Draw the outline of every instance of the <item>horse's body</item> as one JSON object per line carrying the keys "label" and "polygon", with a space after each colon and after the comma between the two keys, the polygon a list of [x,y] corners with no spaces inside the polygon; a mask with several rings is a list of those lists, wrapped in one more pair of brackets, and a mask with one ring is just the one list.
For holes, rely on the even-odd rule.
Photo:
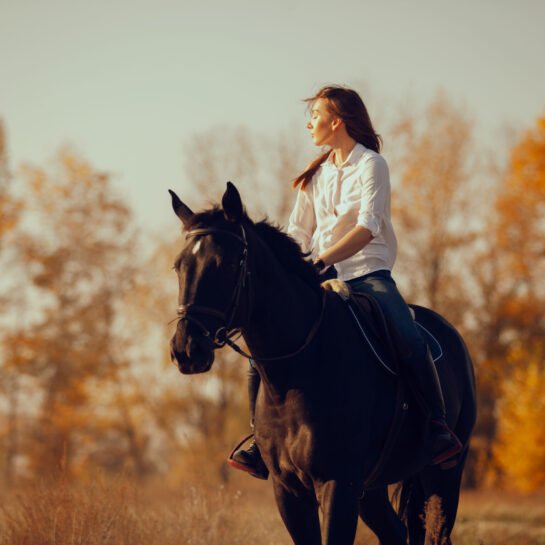
{"label": "horse's body", "polygon": [[[187,302],[229,310],[229,299],[224,292],[234,293],[236,274],[220,274],[221,263],[215,262],[218,276],[209,278],[222,295],[213,298],[200,281],[210,270],[211,252],[225,256],[225,270],[230,270],[241,254],[240,243],[223,233],[239,234],[242,225],[247,240],[249,277],[229,325],[241,328],[262,380],[256,408],[256,440],[272,478],[277,504],[284,522],[296,545],[321,545],[323,532],[325,545],[353,545],[358,512],[384,545],[407,544],[407,529],[392,508],[387,496],[386,485],[400,480],[410,482],[411,494],[407,488],[402,492],[410,544],[424,543],[422,516],[425,501],[433,494],[441,497],[445,521],[441,532],[447,541],[455,519],[465,452],[456,466],[445,471],[431,465],[424,434],[423,418],[415,403],[410,402],[398,444],[402,447],[393,454],[370,489],[364,489],[366,481],[379,459],[394,416],[398,380],[382,368],[361,335],[343,300],[334,293],[325,293],[319,288],[317,276],[288,237],[266,223],[254,224],[243,214],[239,196],[233,186],[229,186],[223,200],[223,210],[194,216],[180,201],[173,200],[175,209],[187,228],[199,234],[200,248],[196,253],[192,243],[183,251],[180,262],[194,255],[195,262],[180,278],[180,301],[185,312],[172,342],[172,352],[183,373],[209,370],[213,357],[213,347],[201,338],[203,321],[216,319],[202,307],[199,322],[187,312]],[[472,364],[462,340],[452,326],[431,311],[418,309],[418,319],[443,345],[445,354],[437,366],[443,386],[449,424],[466,446],[475,420],[475,394]],[[318,507],[323,511],[322,531],[318,517]],[[205,239],[213,240],[207,255]]]}

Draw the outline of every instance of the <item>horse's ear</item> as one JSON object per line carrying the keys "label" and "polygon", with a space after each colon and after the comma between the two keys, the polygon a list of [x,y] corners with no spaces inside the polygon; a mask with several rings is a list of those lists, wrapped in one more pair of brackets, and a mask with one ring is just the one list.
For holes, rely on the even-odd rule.
{"label": "horse's ear", "polygon": [[240,222],[244,214],[244,210],[240,195],[233,183],[227,181],[227,188],[222,199],[222,205],[226,219],[233,222]]}
{"label": "horse's ear", "polygon": [[172,206],[175,213],[179,218],[184,226],[184,228],[187,228],[191,219],[193,218],[193,213],[178,197],[175,192],[169,189],[170,194],[172,199]]}

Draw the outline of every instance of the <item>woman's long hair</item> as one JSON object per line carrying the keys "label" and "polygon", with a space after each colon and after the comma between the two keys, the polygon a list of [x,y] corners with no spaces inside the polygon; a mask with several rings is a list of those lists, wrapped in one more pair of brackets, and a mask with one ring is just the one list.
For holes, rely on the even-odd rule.
{"label": "woman's long hair", "polygon": [[[318,99],[327,99],[327,107],[330,112],[344,121],[347,132],[353,139],[362,144],[367,148],[379,153],[382,145],[382,139],[375,131],[365,105],[357,92],[347,87],[333,85],[323,87],[312,97],[305,99],[306,103],[312,104]],[[310,183],[314,175],[331,151],[320,155],[310,163],[304,171],[292,182],[295,189],[300,183],[303,190]]]}

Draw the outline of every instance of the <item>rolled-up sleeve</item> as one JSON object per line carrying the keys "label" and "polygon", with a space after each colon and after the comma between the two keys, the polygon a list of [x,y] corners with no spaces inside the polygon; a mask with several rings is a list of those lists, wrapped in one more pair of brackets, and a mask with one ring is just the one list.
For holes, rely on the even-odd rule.
{"label": "rolled-up sleeve", "polygon": [[357,225],[361,226],[369,230],[374,238],[380,234],[386,205],[389,201],[390,187],[388,167],[386,161],[379,155],[368,158],[360,180],[361,186],[361,195],[360,206],[357,219]]}
{"label": "rolled-up sleeve", "polygon": [[293,237],[300,245],[304,252],[312,252],[311,243],[312,237],[316,228],[316,221],[314,208],[312,200],[312,187],[308,187],[306,190],[298,189],[295,204],[289,219],[287,231],[289,235]]}

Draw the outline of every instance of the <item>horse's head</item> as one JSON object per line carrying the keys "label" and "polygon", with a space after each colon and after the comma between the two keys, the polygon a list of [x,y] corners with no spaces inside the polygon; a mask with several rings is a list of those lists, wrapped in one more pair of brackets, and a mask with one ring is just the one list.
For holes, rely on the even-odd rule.
{"label": "horse's head", "polygon": [[182,222],[187,242],[175,263],[179,286],[178,307],[179,319],[175,333],[171,341],[171,357],[177,364],[181,372],[187,374],[205,372],[210,369],[214,360],[214,349],[224,345],[227,334],[241,325],[242,310],[245,305],[243,293],[247,278],[247,249],[246,232],[242,223],[247,219],[240,196],[234,185],[228,182],[222,201],[222,206],[195,215],[171,190],[173,210]]}

